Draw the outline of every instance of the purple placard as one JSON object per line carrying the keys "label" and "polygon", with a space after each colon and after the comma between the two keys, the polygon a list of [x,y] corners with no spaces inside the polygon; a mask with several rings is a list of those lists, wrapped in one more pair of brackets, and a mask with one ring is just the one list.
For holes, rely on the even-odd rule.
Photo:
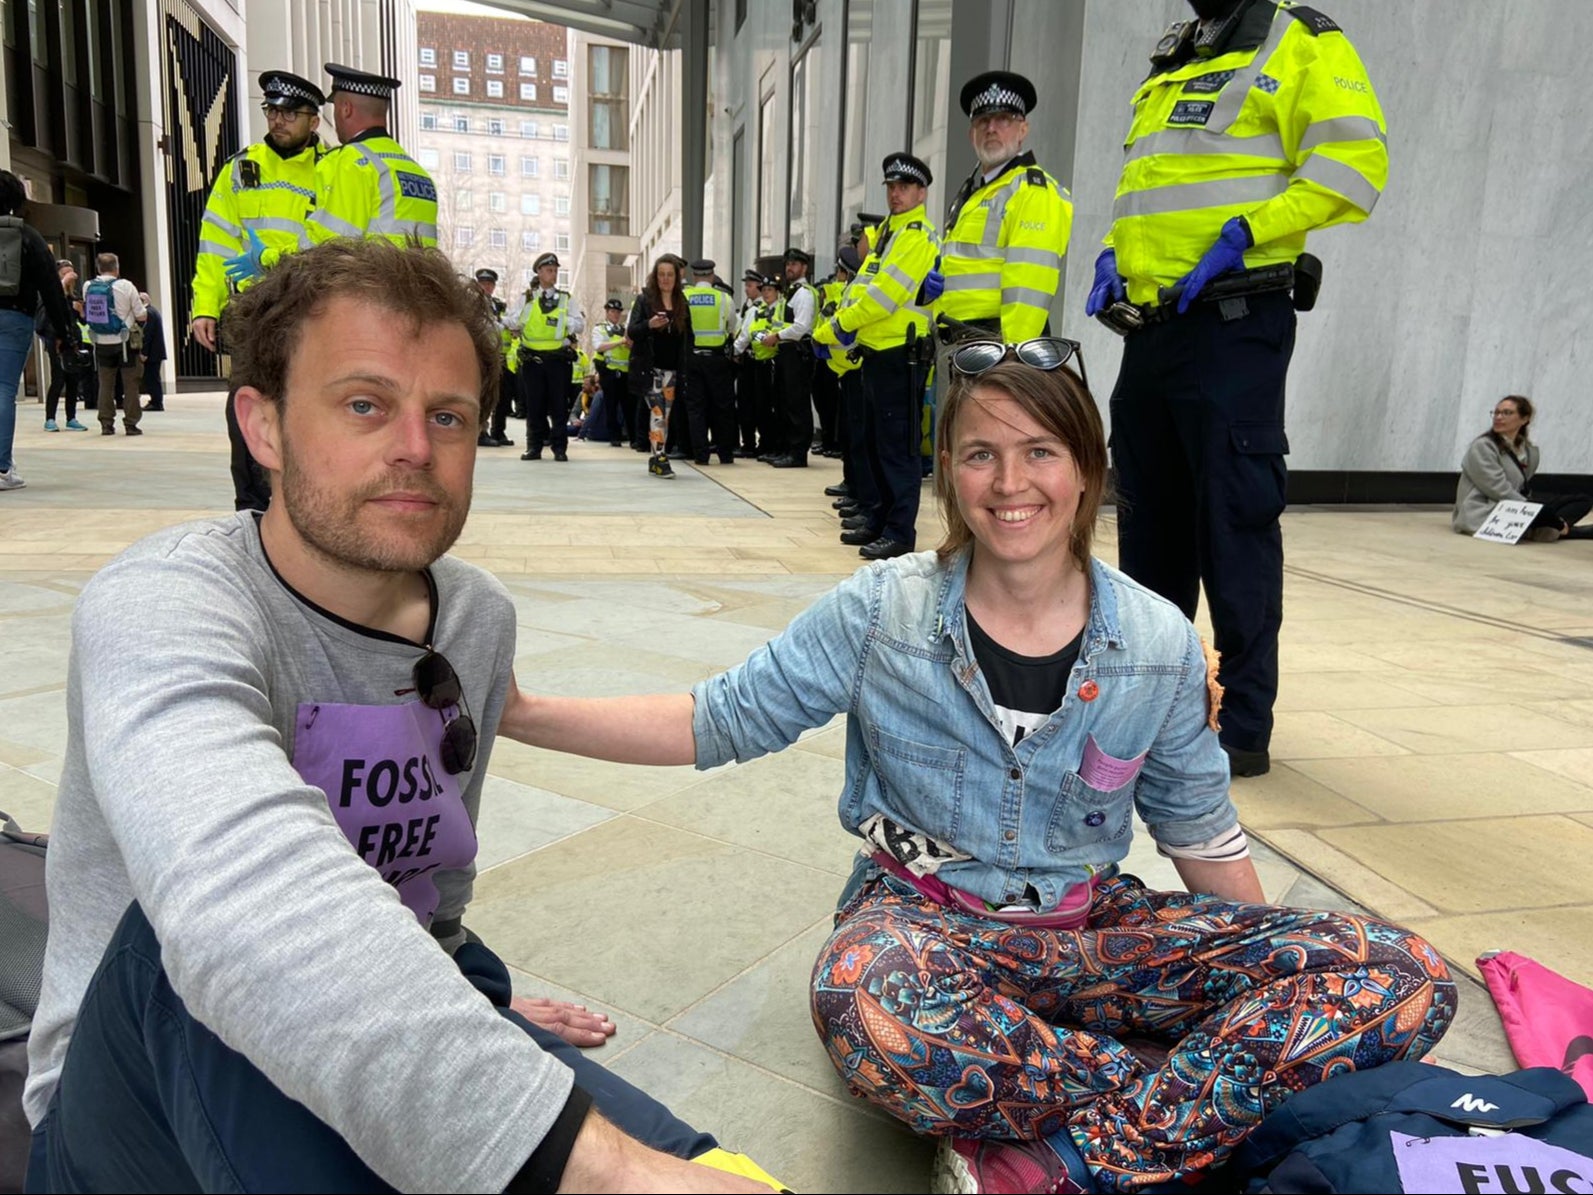
{"label": "purple placard", "polygon": [[1423,1138],[1394,1132],[1390,1135],[1403,1191],[1428,1195],[1502,1195],[1506,1193],[1593,1192],[1593,1159],[1529,1137],[1513,1134]]}

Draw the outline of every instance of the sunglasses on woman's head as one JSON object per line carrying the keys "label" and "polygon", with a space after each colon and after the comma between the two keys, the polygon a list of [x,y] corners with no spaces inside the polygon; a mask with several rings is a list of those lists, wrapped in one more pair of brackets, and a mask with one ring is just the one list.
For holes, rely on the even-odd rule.
{"label": "sunglasses on woman's head", "polygon": [[[455,671],[445,657],[428,646],[426,653],[413,667],[412,678],[417,694],[424,705],[444,715],[444,725],[439,754],[445,772],[453,776],[471,768],[474,762],[478,741],[477,729],[464,704],[462,685]],[[445,716],[448,709],[455,709],[454,717]]]}
{"label": "sunglasses on woman's head", "polygon": [[1053,371],[1076,359],[1081,380],[1088,386],[1080,342],[1060,337],[1039,337],[1011,345],[995,340],[970,341],[955,348],[948,359],[953,373],[966,377],[976,377],[990,370],[1012,355],[1020,362],[1045,372]]}

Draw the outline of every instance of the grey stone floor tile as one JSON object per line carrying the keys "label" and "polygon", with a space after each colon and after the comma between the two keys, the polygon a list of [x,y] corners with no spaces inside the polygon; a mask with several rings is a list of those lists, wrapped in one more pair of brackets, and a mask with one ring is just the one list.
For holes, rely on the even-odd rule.
{"label": "grey stone floor tile", "polygon": [[569,797],[489,774],[483,785],[477,828],[478,847],[477,866],[482,871],[587,829],[614,816],[614,811]]}
{"label": "grey stone floor tile", "polygon": [[586,1056],[606,1067],[611,1065],[619,1056],[633,1048],[659,1028],[655,1025],[621,1009],[564,986],[528,970],[510,966],[509,971],[514,994],[518,996],[550,998],[580,1004],[593,1011],[606,1014],[616,1027],[616,1032],[604,1045],[583,1051]]}

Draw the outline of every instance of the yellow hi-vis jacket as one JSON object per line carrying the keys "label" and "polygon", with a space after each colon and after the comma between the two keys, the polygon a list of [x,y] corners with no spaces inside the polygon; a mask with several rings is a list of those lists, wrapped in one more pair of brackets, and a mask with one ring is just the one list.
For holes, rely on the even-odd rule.
{"label": "yellow hi-vis jacket", "polygon": [[540,289],[533,289],[528,294],[527,301],[521,311],[520,345],[523,350],[536,353],[549,353],[564,349],[571,305],[570,295],[564,290],[556,290],[552,306],[544,311]]}
{"label": "yellow hi-vis jacket", "polygon": [[755,309],[755,314],[749,326],[750,337],[749,342],[751,353],[754,359],[760,361],[772,360],[778,354],[778,348],[765,346],[761,338],[770,332],[778,332],[786,323],[780,312],[784,300],[777,300],[773,303],[767,304],[760,302]]}
{"label": "yellow hi-vis jacket", "polygon": [[1036,164],[1033,152],[1024,152],[1007,165],[997,177],[984,184],[978,169],[964,184],[951,206],[940,267],[946,286],[934,309],[960,321],[1000,319],[1002,340],[1012,344],[1041,335],[1049,316],[1071,230],[1073,207],[1067,191]]}
{"label": "yellow hi-vis jacket", "polygon": [[857,332],[857,344],[871,350],[895,349],[905,343],[912,328],[920,339],[929,335],[929,317],[916,300],[925,277],[933,267],[940,248],[933,226],[928,221],[922,203],[909,211],[888,217],[874,241],[875,247],[864,261],[850,291],[856,296],[829,320],[817,322],[813,337],[815,344],[836,346],[841,332]]}
{"label": "yellow hi-vis jacket", "polygon": [[315,244],[341,236],[358,237],[383,236],[403,246],[411,236],[418,236],[423,246],[435,247],[437,243],[437,205],[435,185],[429,174],[381,129],[370,129],[323,156],[317,167],[317,207],[306,222],[310,240]]}
{"label": "yellow hi-vis jacket", "polygon": [[224,262],[244,251],[248,229],[256,232],[268,251],[291,252],[304,246],[306,216],[316,201],[316,163],[326,150],[315,138],[297,153],[285,159],[263,141],[249,146],[228,160],[213,184],[203,218],[192,288],[192,317],[219,318],[231,293]]}
{"label": "yellow hi-vis jacket", "polygon": [[625,324],[616,322],[606,322],[599,325],[594,336],[594,344],[612,344],[613,347],[597,352],[595,360],[613,372],[628,373],[630,365],[631,347],[624,343],[627,332]]}
{"label": "yellow hi-vis jacket", "polygon": [[722,349],[735,337],[735,314],[731,298],[715,286],[692,284],[684,287],[682,292],[686,299],[695,349]]}
{"label": "yellow hi-vis jacket", "polygon": [[1138,89],[1107,244],[1113,247],[1132,302],[1155,303],[1158,288],[1176,283],[1196,265],[1230,218],[1244,216],[1256,245],[1244,255],[1247,269],[1295,260],[1303,250],[1308,230],[1366,219],[1386,183],[1388,168],[1385,119],[1356,50],[1334,22],[1311,9],[1266,2],[1250,8],[1233,38],[1247,46],[1152,74]]}

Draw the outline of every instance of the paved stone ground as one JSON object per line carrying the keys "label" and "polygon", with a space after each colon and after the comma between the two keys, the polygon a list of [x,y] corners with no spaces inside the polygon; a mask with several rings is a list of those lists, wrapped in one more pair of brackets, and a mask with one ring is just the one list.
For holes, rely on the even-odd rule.
{"label": "paved stone ground", "polygon": [[[1282,686],[1272,774],[1235,785],[1268,898],[1295,905],[1369,909],[1421,929],[1448,955],[1463,980],[1462,1017],[1438,1050],[1442,1062],[1485,1071],[1514,1066],[1472,960],[1483,948],[1519,949],[1586,983],[1593,975],[1593,611],[1586,599],[1593,543],[1494,547],[1452,535],[1441,510],[1302,508],[1285,516],[1288,562]],[[852,854],[832,809],[842,778],[843,731],[836,722],[779,756],[713,772],[619,767],[498,743],[480,826],[482,874],[470,923],[514,966],[521,990],[572,994],[611,1011],[621,1027],[601,1058],[804,1190],[924,1190],[930,1149],[848,1098],[818,1046],[806,1013],[806,979]],[[519,613],[518,677],[541,691],[591,695],[675,691],[739,659],[860,562],[835,540],[835,520],[819,490],[840,478],[835,462],[780,472],[752,463],[679,469],[675,482],[654,481],[631,451],[575,444],[569,464],[519,462],[517,449],[482,452],[475,509],[457,553],[493,570],[513,592]],[[219,395],[174,395],[140,440],[43,431],[39,406],[20,406],[17,454],[29,488],[0,495],[0,804],[31,826],[49,821],[65,738],[64,693],[71,601],[94,570],[136,538],[163,525],[231,508]],[[1155,885],[1177,883],[1142,835],[1127,867]],[[1098,554],[1116,559],[1111,513],[1101,524]],[[939,524],[926,505],[920,541],[931,544]]]}

